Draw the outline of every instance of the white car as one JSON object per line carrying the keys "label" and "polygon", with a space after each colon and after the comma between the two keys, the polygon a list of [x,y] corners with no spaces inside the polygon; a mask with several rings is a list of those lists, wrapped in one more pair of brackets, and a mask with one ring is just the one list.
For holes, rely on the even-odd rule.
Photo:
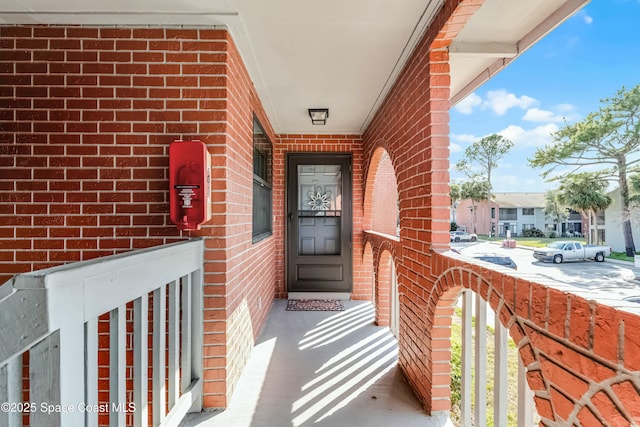
{"label": "white car", "polygon": [[473,242],[477,241],[477,235],[472,233],[468,233],[465,231],[454,231],[450,232],[450,240],[451,242],[455,242],[468,241]]}

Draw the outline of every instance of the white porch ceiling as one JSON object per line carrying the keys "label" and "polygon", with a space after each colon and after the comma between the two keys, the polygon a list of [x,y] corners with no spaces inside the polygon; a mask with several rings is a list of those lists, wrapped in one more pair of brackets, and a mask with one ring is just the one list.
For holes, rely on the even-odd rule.
{"label": "white porch ceiling", "polygon": [[[385,0],[327,0],[320,2],[304,0],[0,0],[0,24],[68,24],[72,25],[226,27],[231,31],[275,131],[281,133],[363,133],[416,43],[442,4],[443,0],[404,0],[396,2]],[[450,48],[451,60],[452,102],[457,102],[487,80],[544,35],[590,0],[486,0]],[[306,111],[314,106],[330,108],[330,116],[326,126],[312,126]]]}

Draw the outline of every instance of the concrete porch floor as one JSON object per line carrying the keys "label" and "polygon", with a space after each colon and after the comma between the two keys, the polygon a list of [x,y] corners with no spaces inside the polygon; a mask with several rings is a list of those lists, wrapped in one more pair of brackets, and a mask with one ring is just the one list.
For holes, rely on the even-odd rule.
{"label": "concrete porch floor", "polygon": [[374,326],[374,309],[371,303],[359,301],[344,301],[345,312],[304,312],[286,311],[287,300],[276,300],[228,408],[223,411],[212,411],[189,415],[180,426],[187,427],[286,427],[290,426],[371,427],[379,426],[428,427],[453,426],[444,415],[430,417],[425,414],[396,364],[397,358],[397,343],[389,329]]}

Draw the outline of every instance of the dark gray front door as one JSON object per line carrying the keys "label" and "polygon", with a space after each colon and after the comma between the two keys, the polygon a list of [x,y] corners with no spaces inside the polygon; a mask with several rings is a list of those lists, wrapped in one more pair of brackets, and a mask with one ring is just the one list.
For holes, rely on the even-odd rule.
{"label": "dark gray front door", "polygon": [[352,227],[352,212],[351,155],[289,154],[287,158],[287,219],[288,292],[350,292],[352,287],[352,251],[351,247]]}

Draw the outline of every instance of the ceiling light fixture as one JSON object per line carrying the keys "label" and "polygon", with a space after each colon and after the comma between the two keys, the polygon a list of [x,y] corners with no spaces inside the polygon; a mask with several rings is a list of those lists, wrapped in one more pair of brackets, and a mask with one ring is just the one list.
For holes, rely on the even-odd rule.
{"label": "ceiling light fixture", "polygon": [[308,111],[311,121],[313,125],[325,125],[328,117],[329,117],[329,112],[328,108],[309,108]]}

